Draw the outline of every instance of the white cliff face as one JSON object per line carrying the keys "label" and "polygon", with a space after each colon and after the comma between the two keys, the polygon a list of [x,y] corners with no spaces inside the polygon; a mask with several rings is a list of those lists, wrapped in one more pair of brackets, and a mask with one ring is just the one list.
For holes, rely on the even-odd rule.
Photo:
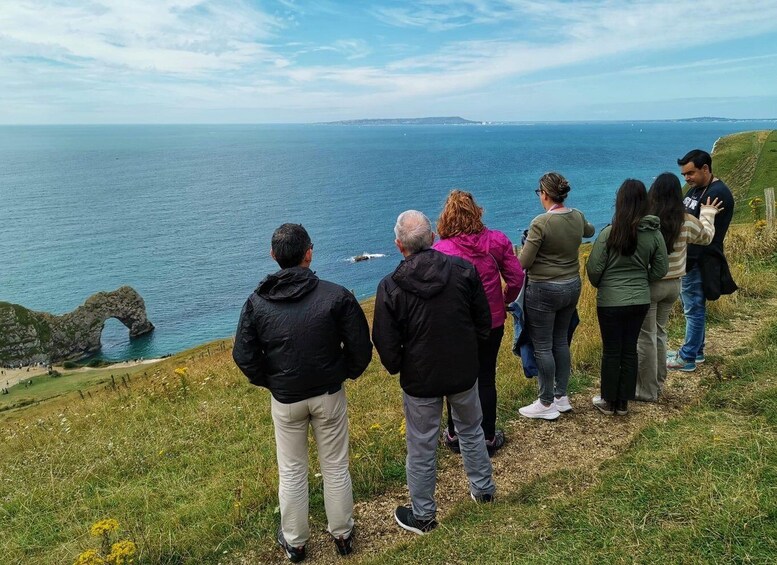
{"label": "white cliff face", "polygon": [[89,297],[82,306],[69,313],[59,316],[27,309],[22,306],[0,302],[0,363],[6,364],[53,363],[68,359],[77,359],[96,353],[100,348],[100,338],[106,319],[115,318],[127,326],[131,339],[149,332],[155,328],[147,317],[143,298],[128,285],[111,292],[100,292]]}

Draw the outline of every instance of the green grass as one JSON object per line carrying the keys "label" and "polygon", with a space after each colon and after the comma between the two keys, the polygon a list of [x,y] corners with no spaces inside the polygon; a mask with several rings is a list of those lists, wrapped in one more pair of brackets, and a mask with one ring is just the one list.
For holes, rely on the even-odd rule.
{"label": "green grass", "polygon": [[461,563],[470,562],[541,563],[774,563],[777,558],[777,386],[774,368],[777,364],[777,324],[771,325],[752,345],[752,352],[725,365],[723,380],[709,383],[711,390],[703,402],[678,419],[645,429],[624,455],[604,465],[599,473],[561,472],[526,485],[519,493],[501,499],[493,507],[472,509],[472,504],[463,505],[435,533],[393,549],[372,563]]}
{"label": "green grass", "polygon": [[[768,187],[777,187],[777,130],[770,131],[745,132],[721,138],[717,143],[713,157],[713,171],[731,188],[735,198],[736,206],[734,217],[734,222],[749,222],[756,219],[749,203],[754,197],[764,198],[764,189]],[[763,205],[755,212],[760,218],[764,218]]]}
{"label": "green grass", "polygon": [[[20,405],[26,406],[44,403],[53,399],[65,397],[80,398],[78,391],[82,391],[87,395],[101,386],[113,386],[112,375],[117,386],[125,386],[127,380],[131,381],[134,375],[147,371],[148,367],[142,365],[122,368],[121,364],[107,369],[83,371],[65,371],[55,378],[46,374],[38,375],[17,384],[9,389],[9,394],[0,396],[0,423],[18,415],[16,407]],[[28,381],[32,382],[29,386],[25,385]]]}
{"label": "green grass", "polygon": [[[231,361],[229,342],[210,343],[150,367],[123,370],[114,368],[37,379],[31,388],[18,387],[0,399],[0,407],[31,398],[36,405],[0,413],[0,561],[33,565],[71,563],[82,550],[98,545],[87,533],[91,523],[110,516],[122,523],[121,535],[138,543],[140,563],[219,563],[225,552],[238,553],[267,544],[277,523],[277,472],[268,391],[250,386]],[[462,505],[442,524],[440,532],[391,549],[380,561],[470,562],[766,562],[775,558],[775,420],[777,413],[777,387],[773,373],[777,328],[771,326],[735,359],[719,359],[724,369],[701,404],[672,421],[647,428],[623,455],[597,472],[563,472],[525,485],[520,491],[487,508]],[[364,376],[347,386],[351,432],[352,473],[357,501],[400,487],[404,481],[401,393],[398,383],[374,359]],[[764,299],[777,295],[777,238],[754,230],[752,224],[734,227],[726,243],[740,292],[715,302],[710,309],[711,322],[725,325],[736,311],[754,311],[753,324],[760,324],[757,311]],[[600,341],[595,319],[595,292],[585,284],[579,307],[582,323],[573,341],[574,370],[570,390],[581,391],[597,381]],[[513,332],[509,323],[498,360],[499,418],[502,423],[536,395],[536,382],[524,378],[520,364],[510,351]],[[314,449],[311,453],[311,509],[314,529],[325,527],[321,489]],[[724,139],[718,146],[741,157],[759,146],[752,134],[729,147]],[[128,385],[108,386],[111,376],[132,373]],[[728,180],[727,161],[716,154],[716,173]],[[752,167],[749,183],[769,164],[763,158]],[[682,323],[677,315],[671,330],[679,336]],[[372,302],[364,303],[368,319],[372,319]],[[187,367],[185,377],[175,373],[179,367]]]}

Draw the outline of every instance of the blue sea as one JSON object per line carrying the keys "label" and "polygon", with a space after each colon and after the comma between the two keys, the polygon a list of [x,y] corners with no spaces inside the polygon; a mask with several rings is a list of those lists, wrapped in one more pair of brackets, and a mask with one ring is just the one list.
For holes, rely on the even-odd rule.
{"label": "blue sea", "polygon": [[[719,137],[737,131],[774,128],[776,122],[690,123],[642,122],[455,126],[246,125],[242,126],[0,126],[0,300],[21,304],[31,309],[61,314],[78,307],[90,294],[130,284],[141,293],[156,331],[132,342],[119,321],[110,319],[104,330],[102,357],[114,360],[160,356],[233,334],[241,306],[258,281],[277,268],[269,256],[271,231],[285,221],[305,224],[315,244],[313,269],[322,277],[350,287],[360,298],[372,295],[379,280],[399,263],[400,257],[393,244],[393,223],[400,211],[419,208],[435,221],[448,192],[455,187],[470,190],[484,209],[487,226],[504,231],[515,243],[534,216],[542,211],[533,191],[541,174],[554,169],[565,175],[573,186],[569,201],[600,228],[610,220],[615,191],[626,177],[640,178],[648,185],[662,171],[677,171],[676,159],[694,147],[710,150]],[[355,264],[351,258],[364,252],[383,256]]]}

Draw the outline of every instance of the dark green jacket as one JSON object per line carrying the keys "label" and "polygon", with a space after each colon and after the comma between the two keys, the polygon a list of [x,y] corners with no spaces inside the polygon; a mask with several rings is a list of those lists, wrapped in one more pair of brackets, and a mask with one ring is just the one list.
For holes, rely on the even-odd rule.
{"label": "dark green jacket", "polygon": [[637,249],[633,255],[625,256],[615,253],[609,253],[605,246],[612,227],[608,226],[601,231],[592,248],[586,267],[588,277],[592,285],[598,289],[597,306],[604,307],[637,305],[650,303],[649,283],[660,279],[666,274],[668,267],[668,257],[665,243],[660,231],[660,221],[658,217],[651,215],[644,216],[639,224]]}

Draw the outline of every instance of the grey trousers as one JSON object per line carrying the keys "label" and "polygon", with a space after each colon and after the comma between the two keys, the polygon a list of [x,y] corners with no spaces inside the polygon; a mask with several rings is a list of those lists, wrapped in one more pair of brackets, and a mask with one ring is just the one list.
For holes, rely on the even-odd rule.
{"label": "grey trousers", "polygon": [[[443,397],[426,398],[414,397],[403,392],[407,446],[406,471],[414,518],[423,521],[433,519],[437,509],[434,497],[436,482],[436,456],[443,403]],[[481,425],[482,417],[477,384],[470,389],[447,397],[452,409],[452,415],[458,436],[464,468],[470,483],[470,493],[476,496],[495,493],[495,485],[492,478],[492,466],[489,458]]]}
{"label": "grey trousers", "polygon": [[286,540],[291,546],[298,547],[305,545],[309,538],[308,451],[308,426],[312,427],[317,446],[320,467],[324,485],[324,500],[329,532],[336,537],[349,535],[353,527],[353,501],[351,477],[349,471],[349,440],[346,397],[344,387],[334,394],[325,394],[295,403],[285,404],[272,399],[271,406],[275,432],[279,480],[279,498],[282,530]]}
{"label": "grey trousers", "polygon": [[576,278],[558,282],[530,281],[526,289],[525,301],[526,325],[535,350],[535,359],[538,371],[539,399],[547,405],[553,402],[555,397],[566,396],[571,369],[571,358],[568,334],[568,329],[581,293],[581,279]]}
{"label": "grey trousers", "polygon": [[650,284],[651,304],[640,331],[637,345],[638,357],[638,372],[635,398],[639,400],[656,402],[666,380],[667,373],[666,362],[667,340],[667,326],[670,313],[673,306],[680,294],[680,278],[658,280]]}

